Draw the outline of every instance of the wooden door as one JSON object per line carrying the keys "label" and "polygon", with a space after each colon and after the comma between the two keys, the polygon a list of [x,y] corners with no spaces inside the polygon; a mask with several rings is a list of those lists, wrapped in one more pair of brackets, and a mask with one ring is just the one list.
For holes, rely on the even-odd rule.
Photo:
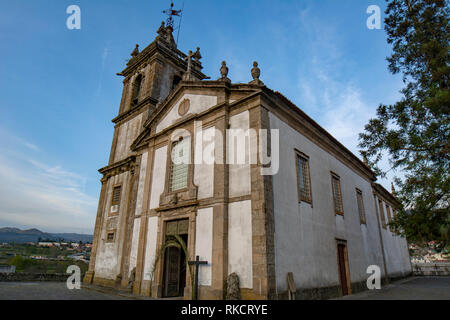
{"label": "wooden door", "polygon": [[342,243],[338,243],[337,247],[338,251],[338,260],[339,272],[340,280],[342,291],[342,293],[344,296],[349,294],[348,280],[347,273],[346,252],[346,245]]}
{"label": "wooden door", "polygon": [[167,247],[165,255],[165,271],[164,269],[165,277],[164,291],[166,297],[173,297],[180,296],[180,267],[181,253],[181,249],[176,247]]}

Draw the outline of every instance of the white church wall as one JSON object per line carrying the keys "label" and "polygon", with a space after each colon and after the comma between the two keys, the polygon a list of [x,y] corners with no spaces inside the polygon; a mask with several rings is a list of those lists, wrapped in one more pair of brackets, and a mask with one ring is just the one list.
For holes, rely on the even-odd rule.
{"label": "white church wall", "polygon": [[212,270],[211,266],[212,258],[212,244],[213,238],[212,239],[213,228],[213,210],[212,206],[207,208],[199,209],[197,212],[196,222],[196,226],[195,255],[200,257],[200,260],[204,261],[208,261],[208,264],[201,267],[201,273],[199,273],[199,284],[205,286],[211,286],[211,278]]}
{"label": "white church wall", "polygon": [[[280,170],[273,178],[275,227],[275,260],[277,288],[280,292],[286,290],[286,274],[293,271],[297,287],[306,288],[325,287],[339,285],[336,244],[336,239],[347,240],[350,276],[352,282],[367,280],[366,268],[371,264],[382,265],[381,249],[377,234],[376,218],[374,210],[371,184],[333,156],[293,129],[270,112],[269,116],[271,129],[280,129],[279,137],[283,137],[280,142]],[[309,156],[312,195],[313,205],[298,202],[295,148]],[[335,215],[332,195],[330,170],[340,176],[343,201],[344,217]],[[359,188],[363,194],[367,222],[367,226],[361,225],[357,205],[355,188]]]}
{"label": "white church wall", "polygon": [[[108,279],[115,279],[120,271],[120,264],[122,256],[123,238],[126,226],[123,220],[124,220],[126,209],[126,202],[127,201],[122,201],[117,215],[110,215],[111,209],[111,199],[113,186],[122,183],[122,191],[121,198],[123,200],[128,189],[128,171],[110,178],[107,183],[107,190],[103,214],[104,216],[102,230],[97,250],[95,269],[95,276],[98,277]],[[107,241],[107,233],[113,231],[115,232],[114,241]]]}
{"label": "white church wall", "polygon": [[[215,127],[210,127],[203,130],[203,139],[202,152],[198,151],[195,152],[194,184],[198,187],[198,199],[205,199],[213,196],[214,180],[214,164],[210,164],[204,160],[205,154],[208,150],[214,150],[215,145],[214,136]],[[196,136],[195,144],[199,143]],[[195,147],[194,150],[200,150]]]}
{"label": "white church wall", "polygon": [[120,125],[118,129],[117,138],[117,142],[115,151],[114,162],[117,162],[126,158],[131,153],[130,148],[131,145],[140,133],[141,127],[142,127],[143,119],[145,113],[141,113],[132,119]]}
{"label": "white church wall", "polygon": [[[386,268],[389,276],[394,278],[408,275],[412,270],[408,248],[407,244],[406,239],[392,233],[387,225],[386,229],[382,228],[380,220],[380,227],[383,240],[383,243],[386,261]],[[383,213],[385,216],[385,220],[387,224],[389,222],[386,211],[385,203],[387,202],[383,201]],[[378,196],[377,198],[377,204],[378,202]]]}
{"label": "white church wall", "polygon": [[142,155],[140,165],[139,178],[137,194],[135,213],[135,215],[140,215],[142,212],[143,199],[144,191],[144,187],[146,176],[148,157],[148,152],[144,152]]}
{"label": "white church wall", "polygon": [[157,246],[156,248],[157,241],[158,221],[158,217],[151,217],[148,220],[146,242],[144,263],[143,280],[151,280],[154,272],[153,267],[157,251]]}
{"label": "white church wall", "polygon": [[152,175],[152,183],[151,187],[149,208],[154,209],[159,207],[160,196],[164,190],[165,176],[166,170],[167,150],[168,146],[164,146],[159,148],[155,150],[154,157]]}
{"label": "white church wall", "polygon": [[132,269],[136,267],[137,255],[139,241],[140,229],[140,224],[141,220],[142,219],[138,218],[134,220],[134,221],[132,237],[132,241],[130,253],[129,270],[129,274],[130,276]]}
{"label": "white church wall", "polygon": [[[247,195],[251,193],[251,180],[249,154],[249,149],[245,148],[245,160],[244,164],[236,164],[237,160],[236,155],[234,160],[231,159],[233,153],[230,154],[230,147],[231,139],[229,135],[227,140],[229,144],[227,148],[227,161],[231,162],[229,166],[229,197],[235,197]],[[230,131],[238,129],[246,130],[249,129],[249,111],[246,111],[230,117]],[[238,154],[242,152],[241,148],[238,149],[239,144],[234,141],[234,155]],[[249,140],[247,137],[247,145],[249,144]]]}
{"label": "white church wall", "polygon": [[156,133],[160,132],[174,123],[182,117],[178,112],[178,108],[181,102],[185,99],[190,99],[190,107],[187,113],[183,117],[187,116],[187,115],[200,113],[204,111],[217,104],[217,96],[206,95],[194,94],[185,94],[181,96],[166,115],[159,123],[156,128]]}
{"label": "white church wall", "polygon": [[230,274],[234,272],[239,276],[239,279],[241,288],[253,288],[252,269],[252,226],[251,203],[250,199],[245,201],[229,203],[228,208],[228,216],[229,220],[228,229],[228,273]]}

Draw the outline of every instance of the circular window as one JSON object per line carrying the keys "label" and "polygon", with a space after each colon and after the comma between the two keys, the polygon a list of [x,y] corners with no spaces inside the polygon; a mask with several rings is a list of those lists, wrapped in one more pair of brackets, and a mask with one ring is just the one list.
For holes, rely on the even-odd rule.
{"label": "circular window", "polygon": [[180,116],[184,116],[189,110],[190,106],[190,100],[188,99],[184,99],[180,104],[178,108],[178,112]]}

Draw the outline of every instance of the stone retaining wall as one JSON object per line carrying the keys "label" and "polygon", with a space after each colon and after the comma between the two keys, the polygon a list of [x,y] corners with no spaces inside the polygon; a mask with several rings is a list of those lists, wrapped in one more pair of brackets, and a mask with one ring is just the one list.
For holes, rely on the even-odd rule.
{"label": "stone retaining wall", "polygon": [[412,264],[413,270],[413,274],[416,276],[446,276],[450,275],[450,262],[441,262],[439,263],[414,263]]}
{"label": "stone retaining wall", "polygon": [[65,274],[61,273],[55,274],[28,273],[0,273],[0,282],[25,282],[46,281],[65,282],[70,275],[71,274]]}

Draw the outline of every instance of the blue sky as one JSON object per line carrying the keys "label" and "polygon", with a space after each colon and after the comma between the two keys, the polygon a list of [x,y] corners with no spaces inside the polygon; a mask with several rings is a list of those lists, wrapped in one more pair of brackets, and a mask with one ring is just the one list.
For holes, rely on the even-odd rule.
{"label": "blue sky", "polygon": [[[12,1],[0,0],[0,226],[37,227],[45,231],[92,233],[100,187],[98,169],[107,164],[113,131],[111,120],[117,114],[122,88],[122,78],[115,75],[123,69],[136,42],[143,48],[154,40],[156,31],[164,17],[161,11],[169,7],[170,1],[134,0],[89,0],[84,1],[42,0],[28,0]],[[253,61],[258,60],[262,79],[268,87],[283,93],[351,150],[357,152],[358,134],[381,103],[391,103],[400,97],[401,77],[389,75],[386,59],[391,50],[383,30],[369,30],[366,26],[368,5],[379,5],[384,12],[385,0],[314,0],[270,1],[266,0],[228,1],[186,0],[178,47],[185,52],[200,45],[205,73],[214,79],[219,77],[220,62],[225,59],[230,70],[229,77],[233,82],[248,82]],[[81,30],[68,30],[66,26],[66,8],[73,3],[81,7]],[[183,1],[174,1],[176,7],[181,7]],[[384,187],[389,187],[389,180],[383,180]]]}

